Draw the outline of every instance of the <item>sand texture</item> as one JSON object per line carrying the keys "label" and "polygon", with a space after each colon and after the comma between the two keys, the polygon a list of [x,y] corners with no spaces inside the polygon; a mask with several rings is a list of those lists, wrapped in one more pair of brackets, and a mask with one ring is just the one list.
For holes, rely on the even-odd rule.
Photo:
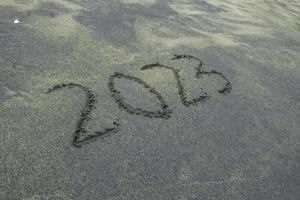
{"label": "sand texture", "polygon": [[300,0],[0,0],[0,200],[300,200]]}

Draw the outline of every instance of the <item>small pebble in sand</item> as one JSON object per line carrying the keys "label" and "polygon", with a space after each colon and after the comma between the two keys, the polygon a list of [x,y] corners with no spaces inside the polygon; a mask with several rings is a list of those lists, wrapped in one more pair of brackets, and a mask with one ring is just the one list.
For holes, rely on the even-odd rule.
{"label": "small pebble in sand", "polygon": [[14,24],[17,24],[21,22],[17,19],[15,19],[14,22]]}

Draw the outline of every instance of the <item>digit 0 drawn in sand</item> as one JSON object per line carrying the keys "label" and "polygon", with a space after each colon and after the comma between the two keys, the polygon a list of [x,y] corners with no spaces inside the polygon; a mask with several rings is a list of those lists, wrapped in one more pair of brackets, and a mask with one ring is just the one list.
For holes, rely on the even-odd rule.
{"label": "digit 0 drawn in sand", "polygon": [[77,123],[76,124],[76,128],[74,133],[73,134],[73,142],[72,142],[75,147],[81,147],[81,145],[97,137],[104,136],[109,133],[114,133],[119,131],[119,125],[117,122],[113,122],[114,127],[110,128],[105,128],[104,131],[95,131],[94,134],[90,134],[85,137],[81,139],[80,140],[80,135],[83,133],[87,133],[86,126],[86,122],[87,122],[91,119],[90,116],[91,112],[94,110],[96,102],[96,96],[93,92],[93,91],[86,87],[79,84],[73,83],[63,83],[65,84],[60,84],[56,85],[48,90],[46,93],[48,94],[54,91],[64,88],[79,88],[84,91],[85,94],[87,98],[86,102],[81,112],[80,117]]}
{"label": "digit 0 drawn in sand", "polygon": [[[168,106],[162,96],[156,89],[152,87],[142,80],[136,77],[129,75],[127,75],[120,73],[117,72],[110,76],[108,84],[109,89],[113,97],[121,109],[125,110],[126,111],[131,114],[140,115],[151,118],[161,118],[166,119],[170,118],[171,114],[172,111],[168,109]],[[144,109],[134,107],[128,103],[124,102],[124,98],[121,94],[121,91],[120,91],[116,89],[114,81],[116,78],[121,79],[121,78],[136,82],[137,83],[141,85],[145,88],[151,93],[155,95],[160,103],[162,110],[160,111],[154,111],[142,110]]]}

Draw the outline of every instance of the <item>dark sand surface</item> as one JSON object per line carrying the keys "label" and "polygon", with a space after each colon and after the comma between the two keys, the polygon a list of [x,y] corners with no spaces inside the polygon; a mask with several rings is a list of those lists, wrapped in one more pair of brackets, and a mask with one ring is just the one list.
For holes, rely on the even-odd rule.
{"label": "dark sand surface", "polygon": [[[204,200],[300,200],[300,1],[295,0],[0,0],[0,200]],[[195,56],[204,62],[199,67],[199,61],[192,58],[172,59],[175,54]],[[158,63],[166,67],[153,66],[141,68],[150,63]],[[197,97],[203,101],[193,104],[192,99]],[[221,90],[227,84],[227,91]]]}

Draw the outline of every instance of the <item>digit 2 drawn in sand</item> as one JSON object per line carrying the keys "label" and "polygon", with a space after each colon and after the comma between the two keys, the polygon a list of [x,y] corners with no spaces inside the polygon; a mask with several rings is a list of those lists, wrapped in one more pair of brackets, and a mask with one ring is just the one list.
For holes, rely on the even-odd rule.
{"label": "digit 2 drawn in sand", "polygon": [[174,68],[157,63],[153,63],[155,64],[149,64],[142,67],[141,70],[146,70],[156,68],[163,68],[168,69],[172,71],[177,82],[178,93],[181,99],[183,105],[188,106],[201,102],[209,98],[209,96],[205,93],[202,95],[198,97],[191,100],[187,100],[187,95],[182,82],[179,75],[179,70],[174,69]]}
{"label": "digit 2 drawn in sand", "polygon": [[76,127],[75,131],[73,135],[73,142],[72,142],[75,147],[79,147],[83,144],[97,137],[104,136],[104,135],[109,133],[118,132],[119,130],[119,125],[117,122],[113,122],[114,127],[112,128],[105,128],[104,131],[96,131],[92,134],[88,135],[82,139],[80,139],[81,132],[82,133],[87,133],[87,130],[85,129],[86,121],[87,123],[90,119],[90,115],[93,110],[95,107],[96,100],[96,96],[93,92],[93,91],[86,87],[79,84],[73,83],[69,83],[65,84],[60,84],[56,85],[48,90],[46,93],[48,94],[59,89],[66,88],[79,88],[84,91],[85,94],[87,98],[86,102],[81,112],[80,118],[79,119],[76,125]]}
{"label": "digit 2 drawn in sand", "polygon": [[[152,87],[142,80],[136,77],[129,75],[127,75],[120,73],[117,72],[110,76],[108,84],[109,89],[112,95],[112,96],[118,104],[120,108],[132,114],[138,115],[142,115],[146,117],[153,118],[161,118],[168,119],[171,115],[171,110],[168,109],[168,106],[162,96],[156,89]],[[124,97],[121,96],[121,92],[120,91],[116,89],[114,81],[116,78],[120,79],[122,78],[133,81],[141,85],[145,88],[151,93],[155,95],[160,103],[162,110],[160,111],[152,111],[144,110],[140,108],[136,108],[132,106],[124,101]]]}

